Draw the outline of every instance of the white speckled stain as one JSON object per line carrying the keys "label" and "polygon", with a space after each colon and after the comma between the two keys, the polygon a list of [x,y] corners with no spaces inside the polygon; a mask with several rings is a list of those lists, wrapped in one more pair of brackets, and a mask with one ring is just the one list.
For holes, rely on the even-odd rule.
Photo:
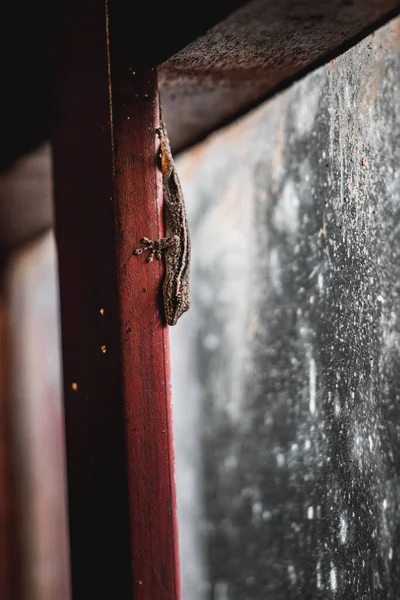
{"label": "white speckled stain", "polygon": [[228,591],[228,583],[224,581],[219,581],[215,584],[214,591],[214,600],[229,600]]}
{"label": "white speckled stain", "polygon": [[225,457],[224,462],[226,469],[231,470],[236,468],[238,464],[238,462],[236,456],[232,455],[228,455],[230,456]]}
{"label": "white speckled stain", "polygon": [[317,561],[316,568],[316,580],[317,588],[320,589],[322,588],[321,566],[321,565],[320,561]]}
{"label": "white speckled stain", "polygon": [[210,351],[216,350],[220,345],[220,337],[216,335],[213,333],[209,333],[203,337],[203,347]]}
{"label": "white speckled stain", "polygon": [[285,465],[285,455],[282,453],[278,453],[276,457],[278,467],[282,467],[281,468]]}
{"label": "white speckled stain", "polygon": [[331,562],[330,579],[330,586],[332,591],[336,591],[337,587],[337,575],[336,570],[333,564]]}
{"label": "white speckled stain", "polygon": [[263,507],[261,503],[259,502],[255,502],[254,504],[253,502],[252,508],[253,518],[258,518],[262,515],[263,509]]}
{"label": "white speckled stain", "polygon": [[295,569],[293,565],[291,564],[289,564],[287,568],[289,579],[292,585],[295,585],[297,582],[297,577]]}
{"label": "white speckled stain", "polygon": [[339,533],[340,543],[345,544],[347,540],[348,526],[347,520],[345,515],[341,513],[340,518],[339,529]]}
{"label": "white speckled stain", "polygon": [[282,288],[282,284],[281,280],[282,270],[280,262],[278,250],[275,248],[271,248],[269,258],[270,274],[271,282],[275,289],[278,294],[281,294],[283,290]]}
{"label": "white speckled stain", "polygon": [[297,109],[293,116],[294,116],[294,124],[300,136],[309,135],[312,131],[318,110],[321,93],[320,76],[316,74],[313,81],[314,85],[310,85],[310,80],[298,83],[297,92],[300,97],[298,103],[296,104]]}
{"label": "white speckled stain", "polygon": [[310,412],[312,415],[315,414],[316,408],[316,366],[314,358],[310,357],[309,360],[309,405]]}
{"label": "white speckled stain", "polygon": [[273,217],[273,224],[277,230],[283,233],[288,233],[294,236],[298,230],[299,222],[298,214],[299,210],[300,202],[294,182],[289,179],[285,184],[275,209]]}
{"label": "white speckled stain", "polygon": [[322,294],[324,290],[324,278],[322,273],[320,272],[319,271],[317,278],[317,283],[319,291]]}

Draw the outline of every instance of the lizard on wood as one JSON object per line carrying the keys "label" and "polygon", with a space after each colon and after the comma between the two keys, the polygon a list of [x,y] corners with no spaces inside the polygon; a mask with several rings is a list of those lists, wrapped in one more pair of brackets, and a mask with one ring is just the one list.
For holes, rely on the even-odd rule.
{"label": "lizard on wood", "polygon": [[164,219],[165,223],[165,237],[154,241],[144,237],[140,240],[144,247],[133,251],[133,255],[139,255],[148,250],[147,262],[151,262],[154,257],[160,261],[164,253],[166,271],[163,286],[163,302],[166,321],[168,325],[175,325],[179,317],[188,310],[190,305],[189,292],[189,278],[191,249],[185,204],[179,179],[173,158],[160,106],[160,128],[156,130],[160,139],[161,153],[161,166],[163,182]]}

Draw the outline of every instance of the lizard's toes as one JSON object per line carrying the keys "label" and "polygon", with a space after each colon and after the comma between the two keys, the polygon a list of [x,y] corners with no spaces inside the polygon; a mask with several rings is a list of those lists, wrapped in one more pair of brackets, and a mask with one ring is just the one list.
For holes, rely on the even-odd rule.
{"label": "lizard's toes", "polygon": [[153,245],[153,241],[146,237],[141,238],[141,243],[147,246],[151,246]]}

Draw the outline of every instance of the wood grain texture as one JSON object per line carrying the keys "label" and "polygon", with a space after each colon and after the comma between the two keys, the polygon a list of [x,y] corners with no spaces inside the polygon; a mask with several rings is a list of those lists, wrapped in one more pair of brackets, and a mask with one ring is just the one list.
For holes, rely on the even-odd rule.
{"label": "wood grain texture", "polygon": [[311,0],[251,0],[164,62],[159,68],[159,81],[165,116],[169,125],[169,136],[174,153],[180,151],[234,120],[320,65],[327,62],[354,45],[400,11],[400,0],[331,0],[327,2],[316,2]]}
{"label": "wood grain texture", "polygon": [[140,65],[139,57],[126,53],[123,24],[127,17],[118,2],[110,2],[109,28],[105,4],[87,0],[71,16],[58,56],[54,102],[54,179],[60,276],[71,549],[72,588],[74,600],[92,598],[178,599],[179,584],[172,454],[168,335],[161,322],[159,310],[159,292],[163,274],[161,264],[149,265],[131,255],[144,233],[157,237],[160,232],[162,185],[156,159],[157,71]]}
{"label": "wood grain texture", "polygon": [[[176,526],[175,489],[172,470],[173,460],[168,329],[162,326],[160,287],[163,268],[161,262],[146,263],[145,257],[131,256],[144,232],[154,239],[163,238],[162,207],[162,184],[156,158],[159,147],[159,139],[154,129],[159,128],[156,71],[133,66],[123,70],[123,76],[113,88],[113,107],[115,135],[115,194],[118,282],[120,302],[122,366],[125,403],[127,458],[134,572],[134,598],[146,600],[151,598],[174,599],[179,597],[178,551]],[[132,86],[137,92],[132,94]]]}
{"label": "wood grain texture", "polygon": [[19,539],[17,574],[22,600],[70,600],[66,489],[64,423],[62,407],[58,288],[58,278],[56,268],[56,252],[53,235],[47,234],[11,256],[5,268],[4,286],[9,324],[8,362],[0,361],[8,366],[11,407],[13,474],[15,493],[14,509],[18,525]]}
{"label": "wood grain texture", "polygon": [[15,490],[15,481],[13,475],[12,428],[10,400],[9,371],[10,366],[9,361],[9,329],[8,316],[4,299],[1,294],[0,299],[0,431],[0,588],[1,598],[5,600],[20,600],[20,590],[18,574],[20,573],[20,557],[17,539],[17,528],[15,504],[16,497]]}

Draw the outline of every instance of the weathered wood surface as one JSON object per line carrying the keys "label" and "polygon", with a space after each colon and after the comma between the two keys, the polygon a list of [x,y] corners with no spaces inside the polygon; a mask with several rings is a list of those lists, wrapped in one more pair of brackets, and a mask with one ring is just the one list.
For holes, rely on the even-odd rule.
{"label": "weathered wood surface", "polygon": [[21,565],[19,549],[17,540],[19,531],[16,506],[17,495],[15,490],[14,451],[13,439],[12,400],[10,392],[10,335],[8,317],[3,288],[0,298],[0,585],[1,597],[5,600],[20,600],[20,581]]}
{"label": "weathered wood surface", "polygon": [[[7,265],[4,281],[4,294],[8,334],[7,357],[7,373],[10,402],[6,433],[2,437],[12,458],[13,500],[12,508],[14,523],[9,523],[13,528],[14,555],[9,555],[9,568],[14,574],[19,587],[17,595],[10,595],[11,600],[70,600],[67,521],[65,448],[61,385],[61,368],[58,285],[55,245],[53,235],[49,233],[12,255]],[[3,587],[0,596],[3,600]]]}
{"label": "weathered wood surface", "polygon": [[163,271],[162,263],[146,264],[144,257],[133,257],[132,252],[144,235],[157,239],[162,231],[161,205],[162,197],[161,175],[156,157],[159,150],[157,80],[156,70],[141,64],[141,55],[126,52],[126,26],[130,14],[119,2],[108,2],[109,21],[105,3],[87,0],[72,13],[58,56],[54,102],[54,186],[60,283],[71,556],[72,592],[74,600],[98,598],[179,600],[179,584],[170,400],[168,333],[161,320],[159,294]]}
{"label": "weathered wood surface", "polygon": [[[159,64],[159,81],[166,120],[174,152],[181,150],[245,111],[325,60],[353,44],[400,9],[400,0],[334,0],[316,3],[312,0],[254,0],[250,2],[230,0],[230,2],[196,5],[190,4],[185,8],[179,3],[158,4],[155,25],[153,4],[142,4],[139,19],[135,13],[135,4],[125,3],[126,19],[119,39],[125,39],[123,52],[127,55],[138,52],[149,65]],[[52,222],[49,152],[41,150],[38,156],[23,158],[51,137],[50,106],[52,48],[64,34],[72,4],[67,12],[40,1],[29,7],[24,1],[23,6],[8,4],[4,21],[9,29],[18,31],[18,53],[10,53],[8,36],[0,41],[4,93],[1,98],[2,147],[0,153],[0,250],[19,244],[51,226]],[[11,162],[23,157],[15,170],[8,171]]]}
{"label": "weathered wood surface", "polygon": [[398,599],[400,584],[400,494],[399,477],[400,347],[399,343],[400,219],[400,114],[397,108],[400,86],[400,22],[398,18],[340,57],[183,156],[178,162],[192,229],[192,307],[172,333],[172,355],[176,424],[178,492],[183,568],[184,599],[276,600],[320,598]]}
{"label": "weathered wood surface", "polygon": [[400,10],[400,0],[334,0],[318,2],[314,0],[253,0],[195,40],[160,66],[160,86],[173,149],[178,150],[188,146],[249,109],[312,69],[350,47]]}

